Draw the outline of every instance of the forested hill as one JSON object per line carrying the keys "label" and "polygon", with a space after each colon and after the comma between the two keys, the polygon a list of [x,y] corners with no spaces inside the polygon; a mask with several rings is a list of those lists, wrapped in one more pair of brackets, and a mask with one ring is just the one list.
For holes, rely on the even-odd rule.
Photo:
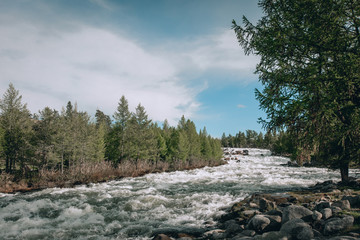
{"label": "forested hill", "polygon": [[[95,180],[104,180],[124,176],[133,176],[147,172],[172,170],[219,164],[222,156],[220,140],[213,138],[207,134],[206,128],[197,132],[195,124],[190,120],[182,117],[176,127],[169,126],[166,119],[162,127],[152,121],[141,104],[137,106],[135,112],[130,112],[126,98],[122,96],[113,117],[108,116],[98,109],[94,119],[86,112],[80,111],[70,102],[60,111],[46,107],[37,114],[31,114],[18,91],[11,83],[0,102],[0,155],[1,183],[10,174],[18,179],[25,178],[49,177],[49,171],[55,176],[70,174],[74,176],[91,175],[93,171],[97,172]],[[104,175],[104,179],[97,175]],[[107,173],[102,170],[107,169]],[[80,179],[75,181],[84,181]]]}

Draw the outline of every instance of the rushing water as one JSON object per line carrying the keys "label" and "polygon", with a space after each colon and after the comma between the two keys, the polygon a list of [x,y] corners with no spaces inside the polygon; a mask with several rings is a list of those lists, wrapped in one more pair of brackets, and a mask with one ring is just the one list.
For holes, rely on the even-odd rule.
{"label": "rushing water", "polygon": [[153,231],[160,228],[186,228],[197,227],[223,213],[222,209],[254,192],[283,190],[310,185],[320,181],[331,179],[339,180],[339,173],[319,168],[292,168],[280,166],[289,160],[281,157],[272,157],[268,150],[250,149],[250,156],[239,156],[241,162],[231,161],[225,165],[217,167],[178,172],[150,174],[136,178],[129,178],[105,183],[85,185],[74,188],[56,188],[24,194],[6,194],[0,195],[0,239],[149,239]]}

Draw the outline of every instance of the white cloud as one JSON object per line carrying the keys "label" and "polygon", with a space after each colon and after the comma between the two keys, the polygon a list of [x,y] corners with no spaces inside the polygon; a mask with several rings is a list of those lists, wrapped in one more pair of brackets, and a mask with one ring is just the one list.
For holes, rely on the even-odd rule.
{"label": "white cloud", "polygon": [[237,108],[246,108],[246,106],[241,104],[239,104],[238,103]]}
{"label": "white cloud", "polygon": [[[237,41],[234,31],[230,30],[219,30],[216,34],[204,36],[195,39],[181,40],[178,42],[173,42],[166,44],[163,50],[164,54],[175,63],[182,72],[189,72],[195,75],[199,75],[205,72],[221,72],[222,75],[231,74],[231,81],[240,81],[245,84],[257,80],[253,73],[256,65],[259,60],[259,57],[252,55],[246,56]],[[223,83],[224,79],[218,79],[219,83]],[[170,49],[176,49],[171,51]]]}
{"label": "white cloud", "polygon": [[[125,95],[129,101],[132,111],[139,102],[144,105],[151,118],[156,121],[161,121],[167,118],[172,125],[184,114],[188,119],[196,116],[201,104],[196,98],[199,93],[208,87],[206,79],[199,82],[193,82],[205,73],[213,71],[236,74],[236,81],[240,80],[245,82],[254,80],[252,73],[258,59],[252,56],[245,56],[241,48],[237,43],[235,35],[232,30],[220,31],[216,34],[185,40],[174,41],[165,43],[161,42],[154,46],[142,47],[147,44],[124,36],[110,30],[98,28],[79,23],[59,22],[60,28],[50,24],[22,20],[21,16],[17,19],[9,15],[8,20],[3,14],[0,26],[0,95],[6,90],[11,81],[20,91],[32,112],[36,112],[46,106],[60,110],[70,100],[77,103],[80,109],[93,113],[98,108],[107,114],[112,115],[121,96]],[[108,2],[103,0],[91,0],[105,8]],[[223,79],[219,79],[219,84],[223,83]]]}
{"label": "white cloud", "polygon": [[167,118],[173,122],[183,114],[191,117],[200,104],[194,99],[197,93],[194,89],[184,86],[178,78],[176,67],[164,58],[149,53],[133,41],[107,31],[95,28],[82,26],[79,31],[69,32],[60,32],[50,35],[45,35],[34,26],[25,23],[17,26],[17,28],[0,26],[0,55],[1,89],[5,90],[9,82],[13,82],[23,95],[24,101],[28,102],[31,111],[35,112],[46,106],[58,109],[65,105],[67,100],[77,101],[80,108],[92,112],[98,108],[111,115],[115,110],[119,99],[124,94],[128,99],[132,109],[140,102],[144,105],[151,118],[159,122]]}

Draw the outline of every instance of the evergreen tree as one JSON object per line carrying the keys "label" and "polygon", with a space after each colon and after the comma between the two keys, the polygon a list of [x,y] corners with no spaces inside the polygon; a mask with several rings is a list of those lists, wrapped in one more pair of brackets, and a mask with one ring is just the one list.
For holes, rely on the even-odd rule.
{"label": "evergreen tree", "polygon": [[38,163],[39,167],[54,167],[57,162],[55,155],[55,147],[58,143],[56,137],[59,129],[58,127],[59,117],[60,119],[59,113],[55,110],[50,109],[49,107],[45,107],[42,111],[39,111],[39,116],[33,128],[35,132],[34,138],[35,138],[36,151],[36,155],[39,162]]}
{"label": "evergreen tree", "polygon": [[6,163],[6,172],[11,172],[16,169],[16,163],[20,163],[20,168],[23,170],[32,153],[31,152],[32,148],[30,144],[30,140],[32,136],[32,126],[33,122],[31,119],[31,115],[27,107],[27,105],[22,103],[22,97],[16,89],[13,84],[9,84],[9,87],[0,100],[0,108],[1,112],[0,117],[0,124],[4,132],[4,141],[3,146]]}
{"label": "evergreen tree", "polygon": [[188,119],[186,122],[185,126],[185,130],[184,132],[187,138],[188,144],[188,150],[189,160],[191,160],[200,159],[201,155],[201,148],[200,139],[198,134],[196,130],[196,127],[194,123]]}
{"label": "evergreen tree", "polygon": [[103,112],[98,109],[97,108],[95,115],[96,121],[96,125],[98,128],[102,125],[105,131],[108,132],[110,130],[111,126],[111,120],[109,116],[104,114]]}
{"label": "evergreen tree", "polygon": [[301,153],[308,153],[308,159],[312,155],[320,158],[331,167],[340,169],[342,180],[348,181],[349,162],[359,162],[360,156],[360,99],[360,35],[359,26],[360,6],[356,0],[307,0],[299,1],[285,0],[281,1],[267,0],[261,0],[258,5],[263,9],[264,15],[257,25],[253,25],[244,16],[243,21],[244,27],[239,26],[233,20],[233,26],[240,44],[244,49],[246,54],[254,53],[262,58],[255,70],[265,88],[261,91],[257,90],[256,95],[262,109],[266,111],[268,120],[261,120],[265,128],[272,130],[278,130],[285,127],[292,135],[297,137],[296,144]]}
{"label": "evergreen tree", "polygon": [[212,152],[211,146],[209,140],[208,134],[205,126],[202,131],[201,130],[199,134],[201,145],[201,152],[202,156],[204,159],[209,160],[211,158]]}
{"label": "evergreen tree", "polygon": [[225,133],[223,133],[221,139],[221,143],[223,147],[228,147],[229,146],[228,139],[229,138],[227,138]]}
{"label": "evergreen tree", "polygon": [[155,160],[156,152],[156,139],[153,131],[150,127],[151,119],[150,121],[144,107],[140,104],[138,104],[133,115],[130,120],[127,128],[125,132],[125,147],[128,154],[129,158],[136,161],[141,160]]}
{"label": "evergreen tree", "polygon": [[129,110],[128,101],[124,95],[120,99],[117,109],[113,116],[115,120],[115,124],[114,125],[106,137],[106,155],[105,153],[107,159],[112,161],[116,164],[129,157],[127,154],[132,150],[124,148],[126,144],[128,145],[131,143],[126,143],[126,139],[130,137],[125,135],[131,131],[127,129],[131,118],[131,113]]}

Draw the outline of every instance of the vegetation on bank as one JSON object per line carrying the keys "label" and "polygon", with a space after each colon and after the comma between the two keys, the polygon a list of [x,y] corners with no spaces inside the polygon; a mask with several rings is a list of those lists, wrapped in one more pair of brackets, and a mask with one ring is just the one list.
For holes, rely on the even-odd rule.
{"label": "vegetation on bank", "polygon": [[1,100],[0,100],[0,168],[2,173],[0,177],[0,190],[10,191],[16,186],[21,189],[68,185],[82,183],[103,181],[128,176],[136,176],[151,172],[185,169],[220,164],[222,155],[220,140],[210,137],[205,128],[197,132],[195,123],[183,116],[176,127],[169,126],[167,119],[161,127],[151,121],[141,103],[136,107],[135,112],[130,112],[126,98],[122,96],[112,119],[101,111],[97,109],[94,121],[87,112],[80,111],[70,102],[60,111],[46,107],[37,114],[31,114],[18,91],[11,83]]}
{"label": "vegetation on bank", "polygon": [[260,108],[266,112],[268,118],[260,120],[265,128],[270,131],[286,130],[295,148],[294,157],[300,162],[310,161],[314,160],[332,168],[340,169],[342,180],[349,181],[349,164],[358,164],[360,159],[360,19],[360,6],[356,0],[308,0],[298,1],[286,0],[282,1],[266,0],[260,0],[259,5],[263,11],[263,17],[254,25],[244,15],[242,27],[233,20],[233,26],[239,42],[246,54],[254,54],[260,56],[260,61],[256,67],[256,71],[263,86],[263,90],[256,90],[255,94],[260,103]]}
{"label": "vegetation on bank", "polygon": [[283,131],[277,132],[268,131],[265,135],[261,132],[259,133],[253,130],[247,130],[244,132],[239,131],[234,137],[230,133],[227,137],[225,133],[223,133],[221,140],[222,147],[239,148],[258,148],[267,149],[271,150],[272,154],[277,155],[283,155],[290,156],[294,151],[294,145],[290,138],[288,133]]}

